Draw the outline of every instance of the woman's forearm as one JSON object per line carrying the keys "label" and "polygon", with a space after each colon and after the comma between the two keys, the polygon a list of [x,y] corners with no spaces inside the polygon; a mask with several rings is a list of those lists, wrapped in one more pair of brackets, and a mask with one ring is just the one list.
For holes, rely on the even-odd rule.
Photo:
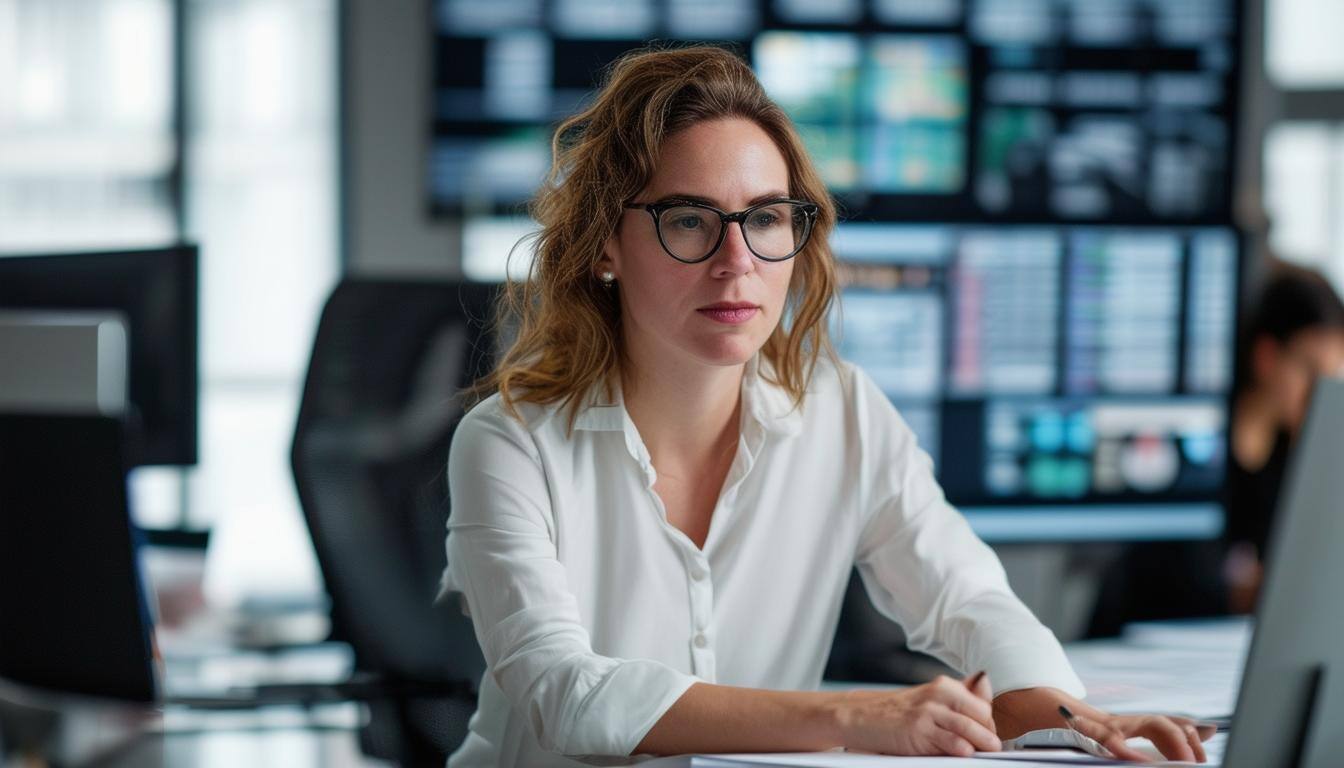
{"label": "woman's forearm", "polygon": [[837,703],[843,694],[826,692],[780,691],[697,683],[689,688],[662,716],[635,749],[635,754],[658,754],[821,751],[843,745]]}

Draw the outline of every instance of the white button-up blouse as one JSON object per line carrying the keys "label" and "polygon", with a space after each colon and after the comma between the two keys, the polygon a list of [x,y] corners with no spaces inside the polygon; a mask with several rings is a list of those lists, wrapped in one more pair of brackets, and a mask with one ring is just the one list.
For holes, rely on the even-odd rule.
{"label": "white button-up blouse", "polygon": [[523,424],[506,413],[496,394],[467,413],[451,441],[448,476],[451,500],[443,594],[460,591],[488,666],[466,740],[449,760],[449,766],[563,766],[624,762],[661,715],[696,681],[771,689],[816,690],[821,680],[851,567],[856,566],[877,609],[904,626],[910,644],[967,673],[987,669],[995,692],[1050,685],[1080,697],[1085,693],[1056,639],[1011,592],[998,559],[946,500],[912,432],[869,376],[851,364],[819,361],[801,410],[792,410],[788,394],[759,375],[765,364],[758,353],[744,368],[739,446],[717,502],[703,550],[669,522],[654,489],[656,470],[617,390],[611,403],[590,394],[569,437],[561,405],[519,404]]}

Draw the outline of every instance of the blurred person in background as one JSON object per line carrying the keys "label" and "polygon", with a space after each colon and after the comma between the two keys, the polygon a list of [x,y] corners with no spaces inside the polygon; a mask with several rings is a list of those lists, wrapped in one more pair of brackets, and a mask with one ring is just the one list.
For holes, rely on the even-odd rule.
{"label": "blurred person in background", "polygon": [[1263,575],[1264,563],[1274,515],[1291,447],[1306,418],[1315,382],[1321,376],[1338,375],[1344,367],[1344,304],[1323,275],[1303,267],[1272,260],[1259,294],[1244,322],[1239,348],[1229,443],[1229,470],[1224,494],[1228,517],[1225,538],[1227,549],[1224,574],[1228,590],[1228,608],[1237,614],[1252,611]]}
{"label": "blurred person in background", "polygon": [[1117,636],[1129,622],[1247,614],[1255,608],[1273,516],[1293,439],[1305,420],[1315,379],[1338,372],[1344,364],[1344,306],[1325,278],[1314,271],[1269,257],[1260,271],[1253,297],[1244,315],[1238,340],[1227,444],[1228,467],[1222,495],[1227,516],[1222,538],[1208,540],[1143,542],[1127,545],[1117,560],[1103,571],[1087,637]]}

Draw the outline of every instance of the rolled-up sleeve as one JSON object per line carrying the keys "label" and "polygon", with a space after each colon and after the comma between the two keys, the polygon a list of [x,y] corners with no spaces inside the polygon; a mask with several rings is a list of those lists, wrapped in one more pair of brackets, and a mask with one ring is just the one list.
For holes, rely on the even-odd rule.
{"label": "rolled-up sleeve", "polygon": [[608,658],[593,652],[589,635],[581,622],[577,600],[568,587],[565,568],[557,557],[552,510],[544,468],[530,433],[517,420],[483,403],[465,417],[453,437],[448,464],[451,504],[444,590],[462,592],[490,673],[514,710],[525,718],[542,749],[576,758],[630,755],[649,729],[697,679],[654,660]]}
{"label": "rolled-up sleeve", "polygon": [[964,516],[949,504],[934,476],[931,457],[917,446],[914,434],[871,379],[856,368],[855,394],[864,462],[871,470],[871,497],[864,506],[868,517],[861,530],[855,561],[870,598],[880,611],[903,626],[911,648],[930,654],[965,673],[987,670],[995,693],[1048,685],[1082,698],[1085,692],[1054,634],[1037,619],[1012,591],[996,554],[974,534]]}

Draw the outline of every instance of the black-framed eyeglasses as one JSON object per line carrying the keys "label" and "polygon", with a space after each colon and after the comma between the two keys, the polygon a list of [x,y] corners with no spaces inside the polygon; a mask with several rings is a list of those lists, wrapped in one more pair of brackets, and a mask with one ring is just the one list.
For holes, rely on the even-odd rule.
{"label": "black-framed eyeglasses", "polygon": [[689,264],[702,262],[715,254],[724,241],[729,223],[739,222],[747,248],[759,259],[769,262],[784,261],[796,255],[806,245],[819,210],[818,204],[794,199],[777,199],[759,203],[741,211],[728,213],[707,204],[684,200],[671,200],[652,203],[627,203],[625,208],[645,210],[653,218],[660,245],[675,260]]}

